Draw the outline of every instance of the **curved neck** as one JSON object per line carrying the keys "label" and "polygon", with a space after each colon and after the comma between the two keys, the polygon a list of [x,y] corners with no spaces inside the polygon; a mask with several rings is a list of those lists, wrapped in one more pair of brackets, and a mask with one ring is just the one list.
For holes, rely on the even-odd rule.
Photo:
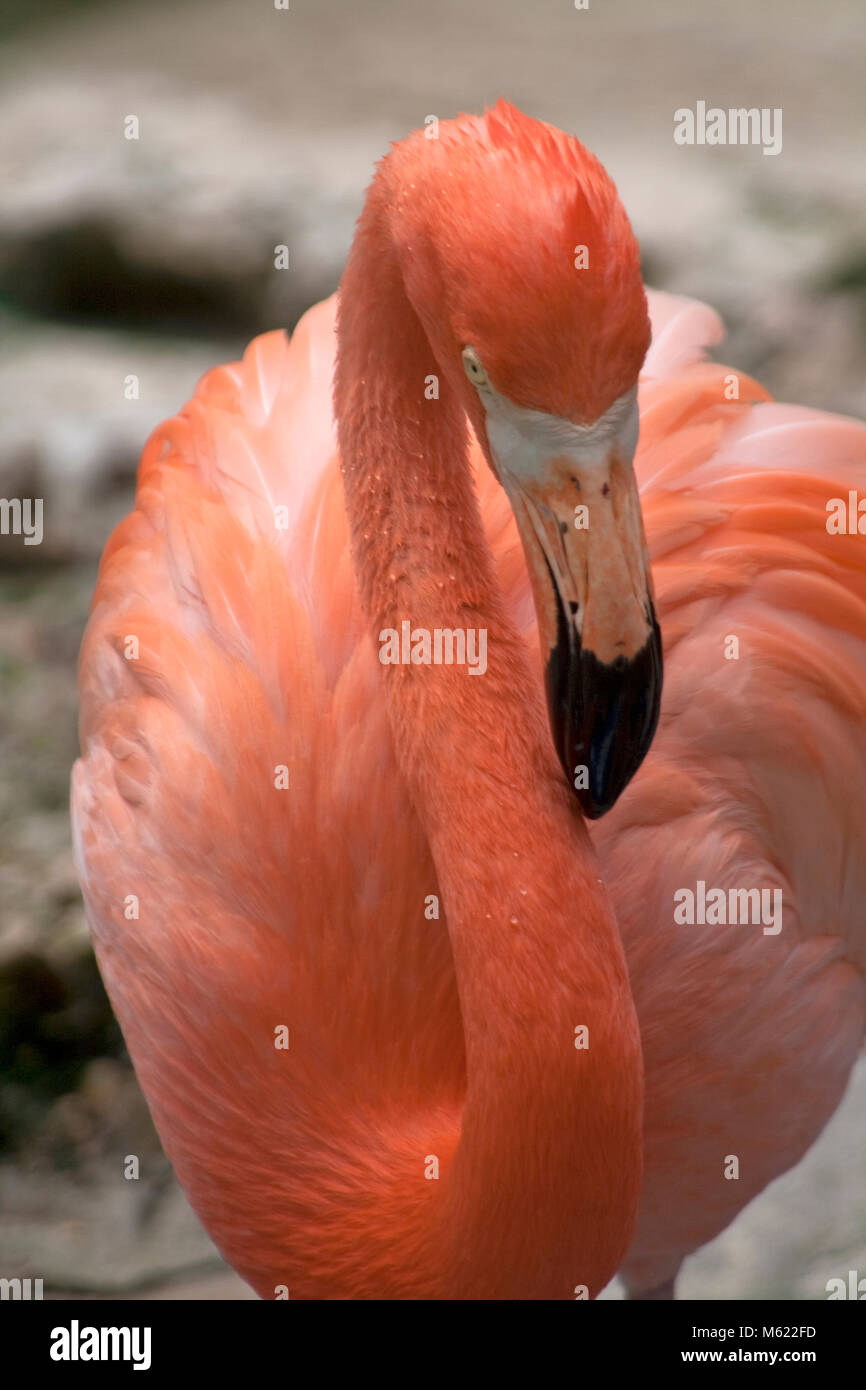
{"label": "curved neck", "polygon": [[[409,301],[374,185],[362,218],[340,290],[335,402],[354,561],[361,597],[376,647],[384,629],[485,629],[488,669],[476,676],[464,665],[382,665],[382,682],[399,765],[430,843],[448,923],[465,1032],[467,1078],[459,1141],[432,1198],[417,1209],[429,1287],[448,1297],[574,1297],[574,1286],[586,1285],[594,1295],[613,1274],[627,1247],[635,1214],[641,1167],[642,1071],[640,1046],[621,944],[587,832],[565,785],[550,742],[539,673],[532,671],[526,648],[503,609],[468,467],[466,417]],[[575,1029],[588,1028],[587,1048],[575,1048]],[[424,396],[431,374],[438,378],[438,399]]]}

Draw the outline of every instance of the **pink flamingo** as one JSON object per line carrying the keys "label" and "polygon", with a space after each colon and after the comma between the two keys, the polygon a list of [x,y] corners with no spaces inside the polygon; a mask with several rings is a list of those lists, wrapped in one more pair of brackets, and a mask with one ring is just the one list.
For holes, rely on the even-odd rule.
{"label": "pink flamingo", "polygon": [[[263,1296],[437,1298],[594,1296],[621,1265],[633,1295],[669,1293],[680,1262],[806,1149],[839,1100],[864,1031],[862,866],[851,851],[863,812],[866,573],[855,536],[828,534],[824,501],[862,480],[866,428],[771,403],[752,381],[701,360],[720,325],[705,307],[651,294],[654,339],[641,378],[638,472],[667,663],[665,700],[653,752],[629,786],[654,733],[660,692],[659,637],[632,458],[637,437],[637,382],[650,334],[636,244],[610,179],[577,141],[503,104],[395,145],[373,180],[335,308],[333,300],[310,310],[294,332],[255,339],[241,362],[209,372],[182,413],[156,430],[143,453],[135,510],[108,542],[81,659],[82,749],[72,785],[78,861],[99,963],[162,1140],[190,1199],[225,1256]],[[717,889],[783,889],[784,928],[676,924],[673,895],[701,880]],[[486,668],[378,658],[407,620],[412,633],[486,634]]]}

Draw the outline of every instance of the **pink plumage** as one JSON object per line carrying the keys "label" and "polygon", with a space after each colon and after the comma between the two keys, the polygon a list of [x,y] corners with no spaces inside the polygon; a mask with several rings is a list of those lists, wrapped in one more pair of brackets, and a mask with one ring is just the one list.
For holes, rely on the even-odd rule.
{"label": "pink plumage", "polygon": [[[419,907],[439,890],[433,852],[403,780],[379,690],[380,672],[358,601],[332,416],[334,301],[309,311],[290,338],[271,332],[250,345],[242,362],[210,371],[183,412],[156,430],[143,454],[136,510],[109,542],[82,656],[82,748],[72,790],[78,859],[99,961],[166,1148],[194,1204],[227,1256],[264,1294],[283,1281],[309,1296],[413,1296],[412,1278],[384,1250],[396,1176],[414,1153],[454,1154],[465,1083],[464,1031],[446,926]],[[866,861],[858,852],[866,806],[866,568],[860,537],[828,534],[826,501],[866,484],[866,427],[771,401],[752,380],[703,359],[722,332],[717,315],[698,303],[650,293],[653,338],[640,383],[641,435],[636,464],[665,651],[666,683],[657,738],[639,774],[592,834],[626,950],[646,1069],[644,1183],[635,1233],[622,1270],[633,1293],[665,1286],[686,1256],[719,1232],[754,1195],[803,1154],[837,1106],[864,1035]],[[534,653],[539,647],[527,568],[509,505],[473,440],[470,460],[505,612]],[[752,925],[677,925],[674,894],[701,881],[722,889],[781,888],[785,920],[777,936]],[[269,1033],[289,1020],[308,1067],[291,1080]],[[346,1211],[356,1211],[366,1246],[354,1262],[346,1255]],[[285,766],[293,795],[274,789],[276,767]],[[724,1176],[730,1155],[739,1159],[739,1180]],[[420,1296],[444,1293],[419,1277]],[[367,1145],[373,1118],[381,1148]]]}

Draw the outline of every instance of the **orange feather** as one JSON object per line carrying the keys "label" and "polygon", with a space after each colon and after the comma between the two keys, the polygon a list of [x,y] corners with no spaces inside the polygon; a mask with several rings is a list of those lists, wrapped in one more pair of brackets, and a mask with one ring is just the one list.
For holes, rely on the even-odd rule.
{"label": "orange feather", "polygon": [[[352,555],[331,401],[335,351],[334,300],[311,309],[292,334],[258,337],[240,362],[209,372],[182,413],[156,430],[143,453],[135,510],[108,542],[81,657],[81,755],[72,780],[77,856],[99,963],[166,1149],[196,1209],[227,1258],[266,1297],[285,1284],[293,1297],[573,1297],[575,1285],[597,1293],[621,1262],[633,1292],[663,1284],[753,1196],[801,1156],[838,1104],[864,1033],[864,860],[855,853],[866,808],[866,569],[858,538],[827,534],[825,502],[865,483],[866,426],[769,402],[761,387],[739,375],[739,399],[726,399],[727,369],[702,360],[722,326],[705,306],[651,293],[654,334],[640,384],[641,439],[636,462],[665,649],[666,681],[659,732],[641,772],[592,834],[609,896],[549,748],[536,670],[538,641],[527,570],[508,503],[472,438],[469,457],[484,533],[471,530],[472,489],[447,495],[436,475],[401,494],[369,498],[370,564],[360,577]],[[385,612],[397,545],[374,531],[403,522],[430,613],[477,612],[500,640],[486,681],[403,683],[387,701],[358,590],[362,581]],[[561,384],[543,382],[544,325],[602,310],[620,267],[610,261],[568,307],[539,302],[513,243],[496,261],[528,332],[529,385],[502,358],[498,378],[566,413]],[[673,893],[700,880],[717,887],[782,887],[785,925],[777,937],[748,926],[676,926]],[[646,347],[642,300],[624,289],[603,370],[593,376],[584,344],[562,374],[588,383],[570,413],[592,419],[627,383]],[[529,157],[518,119],[504,105],[487,118],[486,140],[507,182]],[[444,178],[465,125],[431,153],[413,136],[389,168],[395,179],[428,155]],[[614,916],[625,946],[646,1071],[645,1172],[640,1207],[640,1057]],[[586,204],[604,203],[628,247],[600,165],[580,162]],[[591,1064],[575,1072],[574,1026],[593,1029]],[[573,162],[580,147],[553,133],[545,158]],[[483,318],[478,265],[457,286]],[[455,206],[472,185],[472,164],[459,168]],[[724,1180],[726,1155],[739,1155],[740,1181]],[[739,638],[739,660],[724,657],[728,636]],[[280,1025],[290,1029],[288,1050],[273,1045]],[[539,222],[556,218],[554,193]]]}

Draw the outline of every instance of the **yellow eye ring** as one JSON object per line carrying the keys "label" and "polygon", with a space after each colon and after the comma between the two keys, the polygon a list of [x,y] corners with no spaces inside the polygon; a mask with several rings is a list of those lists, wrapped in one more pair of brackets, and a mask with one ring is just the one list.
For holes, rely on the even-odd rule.
{"label": "yellow eye ring", "polygon": [[462,352],[462,361],[467,377],[476,387],[489,385],[489,380],[478,355],[473,348],[466,346]]}

